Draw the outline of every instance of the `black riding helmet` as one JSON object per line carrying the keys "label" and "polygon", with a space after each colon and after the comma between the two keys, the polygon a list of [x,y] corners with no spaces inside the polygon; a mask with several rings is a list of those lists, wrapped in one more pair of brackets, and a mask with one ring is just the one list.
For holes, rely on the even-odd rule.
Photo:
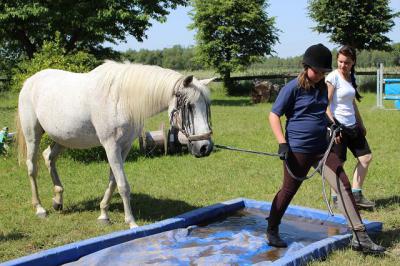
{"label": "black riding helmet", "polygon": [[308,48],[307,49],[304,54],[302,64],[311,67],[319,71],[324,72],[328,72],[332,70],[332,55],[329,49],[322,44],[321,43],[314,45],[313,45]]}

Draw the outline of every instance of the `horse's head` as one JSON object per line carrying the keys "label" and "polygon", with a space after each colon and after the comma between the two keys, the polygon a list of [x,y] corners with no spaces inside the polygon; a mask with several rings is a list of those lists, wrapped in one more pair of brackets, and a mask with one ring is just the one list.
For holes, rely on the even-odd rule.
{"label": "horse's head", "polygon": [[212,132],[211,125],[211,117],[210,106],[209,91],[206,85],[214,79],[198,80],[191,76],[187,76],[175,92],[172,100],[169,106],[169,114],[171,126],[176,128],[185,135],[188,140],[188,147],[194,156],[199,157],[208,156],[213,148],[213,143],[211,139]]}

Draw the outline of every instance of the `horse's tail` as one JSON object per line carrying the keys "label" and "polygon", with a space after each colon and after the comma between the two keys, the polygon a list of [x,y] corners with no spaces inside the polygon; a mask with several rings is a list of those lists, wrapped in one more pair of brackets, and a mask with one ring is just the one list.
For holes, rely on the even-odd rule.
{"label": "horse's tail", "polygon": [[18,109],[17,111],[16,117],[15,121],[17,134],[16,135],[16,141],[18,156],[18,162],[20,165],[22,160],[23,161],[26,159],[27,155],[27,149],[25,137],[23,133],[20,119]]}

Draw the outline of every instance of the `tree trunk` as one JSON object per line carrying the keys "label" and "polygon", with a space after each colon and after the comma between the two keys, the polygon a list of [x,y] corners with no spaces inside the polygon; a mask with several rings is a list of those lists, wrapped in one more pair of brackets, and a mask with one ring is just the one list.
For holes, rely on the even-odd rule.
{"label": "tree trunk", "polygon": [[227,91],[228,95],[232,95],[232,94],[234,90],[234,84],[230,76],[230,71],[224,71],[226,72],[222,73],[223,77],[223,84]]}

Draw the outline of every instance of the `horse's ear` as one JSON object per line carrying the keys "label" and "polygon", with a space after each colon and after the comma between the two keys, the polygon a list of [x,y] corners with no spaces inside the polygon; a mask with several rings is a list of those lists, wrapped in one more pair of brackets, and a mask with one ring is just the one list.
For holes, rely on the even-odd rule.
{"label": "horse's ear", "polygon": [[206,86],[207,85],[216,79],[218,77],[212,77],[214,78],[205,79],[198,81],[201,83]]}
{"label": "horse's ear", "polygon": [[190,76],[186,76],[183,81],[184,88],[185,87],[186,87],[191,83],[193,79],[193,75],[188,75]]}

